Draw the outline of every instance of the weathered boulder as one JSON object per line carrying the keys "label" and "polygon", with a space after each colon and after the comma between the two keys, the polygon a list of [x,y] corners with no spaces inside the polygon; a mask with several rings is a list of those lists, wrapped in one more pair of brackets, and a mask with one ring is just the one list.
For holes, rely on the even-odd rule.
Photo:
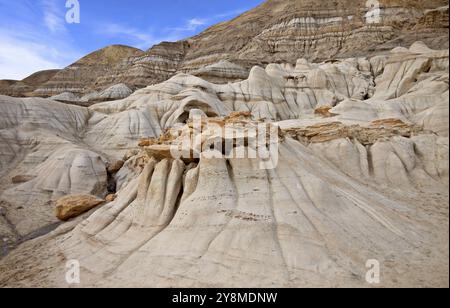
{"label": "weathered boulder", "polygon": [[66,221],[72,218],[74,218],[84,213],[105,202],[105,200],[89,195],[71,195],[58,199],[56,202],[56,207],[55,212],[56,216],[59,220]]}

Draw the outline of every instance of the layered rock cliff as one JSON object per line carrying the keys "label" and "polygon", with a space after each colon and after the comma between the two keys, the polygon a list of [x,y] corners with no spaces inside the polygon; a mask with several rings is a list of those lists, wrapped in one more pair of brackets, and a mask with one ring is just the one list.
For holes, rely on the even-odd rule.
{"label": "layered rock cliff", "polygon": [[19,97],[34,96],[33,92],[40,86],[48,81],[56,75],[60,70],[55,69],[53,70],[48,70],[37,72],[24,79],[20,81],[12,80],[0,80],[0,93],[4,95],[14,96]]}
{"label": "layered rock cliff", "polygon": [[90,91],[90,87],[95,87],[97,78],[104,76],[110,72],[114,67],[128,61],[130,57],[134,57],[142,54],[142,51],[131,47],[119,45],[114,45],[94,52],[84,57],[78,61],[64,69],[58,72],[50,79],[41,85],[33,92],[33,96],[47,97],[67,92],[79,95]]}
{"label": "layered rock cliff", "polygon": [[[92,54],[68,67],[40,86],[33,94],[37,96],[50,96],[64,92],[72,92],[79,95],[102,90],[122,82],[132,89],[140,88],[167,80],[178,72],[200,74],[204,78],[206,69],[214,72],[209,80],[220,83],[245,79],[245,73],[229,66],[217,69],[217,64],[224,60],[248,70],[255,65],[265,66],[270,63],[293,63],[300,58],[305,58],[311,61],[320,61],[328,59],[383,54],[398,46],[409,47],[414,41],[421,40],[433,49],[448,49],[448,0],[421,1],[413,0],[366,1],[362,0],[317,1],[307,0],[270,0],[228,22],[221,23],[210,28],[198,35],[178,42],[171,43],[165,42],[151,48],[146,52],[140,52],[134,49],[125,47],[110,47]],[[4,94],[24,94],[4,90],[0,90]]]}

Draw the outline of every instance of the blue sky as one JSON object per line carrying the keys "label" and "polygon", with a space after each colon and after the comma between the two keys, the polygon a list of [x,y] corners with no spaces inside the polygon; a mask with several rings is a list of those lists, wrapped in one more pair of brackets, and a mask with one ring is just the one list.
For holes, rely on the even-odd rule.
{"label": "blue sky", "polygon": [[198,33],[210,26],[219,22],[231,19],[263,2],[263,0],[102,0],[78,0],[80,4],[80,24],[68,24],[65,18],[67,11],[66,0],[0,0],[0,79],[21,79],[39,70],[65,67],[88,53],[111,44],[125,44],[145,50],[162,41],[173,41],[189,37]]}

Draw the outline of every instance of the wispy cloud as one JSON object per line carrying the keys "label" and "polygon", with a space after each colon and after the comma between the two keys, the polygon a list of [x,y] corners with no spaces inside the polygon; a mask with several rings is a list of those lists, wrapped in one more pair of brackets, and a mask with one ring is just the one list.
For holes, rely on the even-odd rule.
{"label": "wispy cloud", "polygon": [[[63,68],[82,56],[88,49],[99,48],[97,42],[104,44],[124,43],[145,50],[163,41],[175,41],[193,36],[205,28],[220,21],[233,17],[245,11],[246,9],[231,11],[210,16],[194,16],[162,28],[150,22],[146,25],[141,21],[133,24],[131,20],[118,17],[120,21],[114,20],[116,15],[110,14],[104,15],[105,20],[98,20],[94,18],[87,19],[78,27],[79,31],[74,32],[72,27],[65,23],[65,15],[67,11],[64,0],[0,0],[0,79],[22,79],[35,71],[54,68]],[[74,38],[78,38],[75,43]]]}
{"label": "wispy cloud", "polygon": [[4,34],[0,33],[0,41],[2,42],[0,45],[0,79],[15,79],[20,80],[34,72],[46,69],[55,68],[59,68],[62,63],[54,62],[48,59],[46,46],[33,43],[25,42]]}
{"label": "wispy cloud", "polygon": [[135,45],[136,47],[145,49],[152,45],[159,42],[150,32],[152,31],[146,31],[140,30],[136,28],[121,24],[113,23],[104,23],[97,26],[97,33],[108,36],[114,38],[125,38],[132,41],[131,43]]}
{"label": "wispy cloud", "polygon": [[217,19],[220,18],[226,18],[234,16],[239,15],[249,10],[251,8],[242,8],[240,9],[234,10],[219,14],[214,15],[213,18]]}
{"label": "wispy cloud", "polygon": [[201,28],[212,25],[221,20],[238,15],[246,11],[248,9],[240,9],[238,10],[229,11],[224,13],[218,14],[208,17],[197,17],[186,20],[183,25],[177,27],[167,28],[166,31],[172,31],[178,34],[178,36],[184,33],[194,32],[199,30]]}
{"label": "wispy cloud", "polygon": [[198,28],[204,26],[208,24],[208,20],[204,18],[195,18],[187,20],[185,24],[181,26],[170,28],[168,28],[168,30],[184,32],[196,31]]}
{"label": "wispy cloud", "polygon": [[[48,69],[61,68],[66,66],[82,55],[78,50],[77,46],[73,45],[69,35],[65,29],[64,20],[64,12],[57,13],[58,6],[53,6],[56,2],[47,0],[39,1],[24,0],[18,1],[0,0],[0,10],[10,12],[2,16],[0,20],[0,79],[22,79],[37,71]],[[64,2],[58,2],[62,4],[62,9],[64,9]]]}
{"label": "wispy cloud", "polygon": [[53,0],[42,0],[42,4],[44,16],[44,22],[47,28],[53,33],[66,31],[65,22],[65,14],[61,7],[61,1]]}
{"label": "wispy cloud", "polygon": [[175,26],[156,30],[151,28],[143,29],[123,24],[108,22],[99,23],[95,26],[97,33],[108,36],[109,38],[120,39],[126,41],[135,47],[145,50],[163,41],[177,41],[188,37],[194,35],[204,28],[216,23],[221,20],[238,15],[246,11],[248,9],[239,9],[207,17],[196,17],[185,20],[182,24]]}

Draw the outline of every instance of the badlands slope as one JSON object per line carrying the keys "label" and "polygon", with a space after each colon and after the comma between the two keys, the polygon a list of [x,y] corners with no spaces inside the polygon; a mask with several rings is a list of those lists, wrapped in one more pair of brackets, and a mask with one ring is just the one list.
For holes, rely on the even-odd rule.
{"label": "badlands slope", "polygon": [[[164,82],[137,91],[125,99],[83,107],[63,104],[49,99],[0,97],[0,233],[5,242],[0,267],[0,286],[66,287],[66,261],[79,260],[81,269],[81,287],[326,287],[371,287],[365,280],[367,259],[377,259],[381,265],[381,287],[448,287],[448,180],[448,131],[449,127],[448,50],[437,51],[418,41],[409,48],[395,48],[389,55],[331,61],[315,64],[300,58],[296,64],[270,64],[266,68],[254,67],[246,80],[225,84],[214,84],[189,74],[179,74]],[[201,159],[173,159],[166,150],[194,133],[189,120],[195,114],[203,116],[202,144],[218,139],[214,126],[238,122],[238,134],[230,139],[236,150],[250,151],[250,142],[237,143],[237,135],[258,124],[279,125],[277,150],[268,160],[278,162],[271,168],[261,169],[262,158],[239,158],[211,157],[212,147],[203,147]],[[66,195],[91,195],[102,198],[111,193],[116,193],[116,199],[62,225],[55,217],[55,201]],[[108,172],[108,167],[121,158],[126,163],[118,172]],[[31,238],[11,252],[7,247]]]}
{"label": "badlands slope", "polygon": [[[378,1],[356,0],[267,0],[257,7],[229,21],[212,26],[196,36],[176,42],[164,42],[150,48],[145,52],[129,47],[116,45],[99,50],[87,56],[30,88],[8,86],[8,81],[0,81],[0,94],[16,96],[40,96],[49,97],[66,92],[71,92],[78,96],[102,91],[112,86],[123,83],[134,90],[165,81],[179,73],[188,73],[209,81],[224,83],[247,80],[249,70],[255,65],[264,66],[270,63],[295,63],[298,58],[305,58],[311,61],[319,62],[327,59],[369,56],[389,53],[392,48],[400,46],[408,48],[414,41],[424,41],[430,48],[441,49],[448,49],[448,0],[382,0]],[[372,9],[370,5],[379,3],[381,14],[379,23],[368,23],[364,16]],[[233,62],[235,70],[223,70],[218,63],[224,60]],[[221,78],[217,78],[217,71],[222,73]]]}

